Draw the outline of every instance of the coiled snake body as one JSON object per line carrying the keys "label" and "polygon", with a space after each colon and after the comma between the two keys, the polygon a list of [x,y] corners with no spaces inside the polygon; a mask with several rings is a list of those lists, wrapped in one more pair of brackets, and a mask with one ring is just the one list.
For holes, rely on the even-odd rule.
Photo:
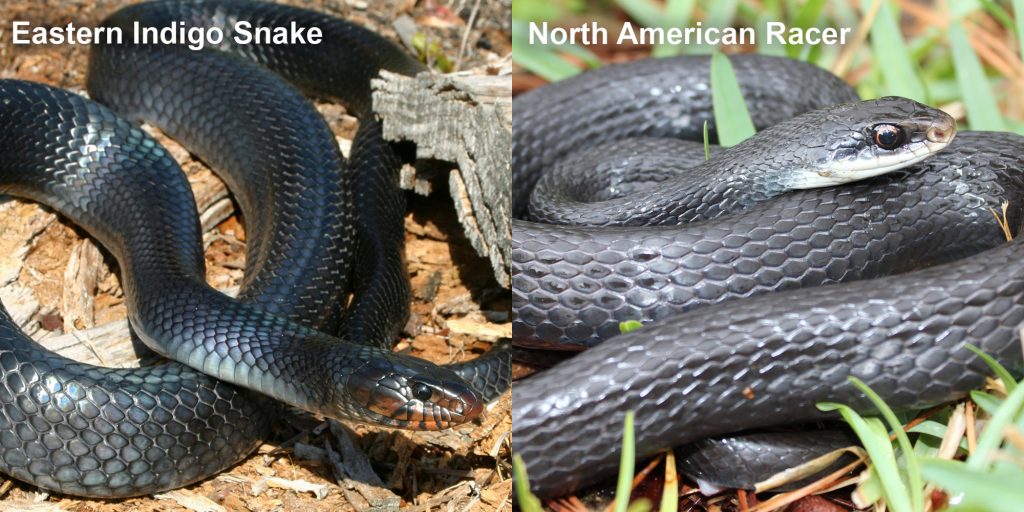
{"label": "coiled snake body", "polygon": [[[667,151],[648,160],[629,146],[649,149],[658,143],[627,137],[688,136],[709,114],[706,58],[663,59],[614,66],[529,93],[515,100],[514,199],[517,215],[584,225],[560,226],[517,220],[513,226],[514,341],[523,345],[588,350],[514,387],[514,451],[524,458],[533,490],[543,497],[570,492],[614,472],[625,410],[635,410],[638,457],[712,436],[760,427],[825,418],[814,403],[837,400],[870,412],[868,402],[846,379],[854,375],[869,384],[893,407],[909,409],[954,399],[981,383],[989,370],[964,344],[972,342],[1010,367],[1020,368],[1021,350],[1015,332],[1024,317],[1024,273],[1017,241],[1004,246],[1000,228],[988,208],[1023,198],[1024,138],[1008,133],[960,133],[946,148],[905,169],[842,187],[763,194],[757,172],[717,178],[734,182],[729,187],[699,186],[684,180],[706,180],[703,168],[738,169],[715,161],[777,161],[776,172],[789,174],[804,147],[842,148],[860,154],[869,135],[906,121],[858,117],[864,137],[826,143],[836,126],[850,123],[831,103],[849,101],[850,90],[825,72],[783,59],[749,56],[732,58],[755,122],[776,126],[735,147],[720,152],[693,172],[681,169],[669,184],[643,184],[671,159]],[[526,194],[546,185],[541,172],[578,150],[615,154],[598,174],[629,191],[632,185],[615,168],[621,161],[641,170],[640,193],[630,196],[575,184],[573,190],[539,190],[532,201]],[[634,319],[652,323],[634,332],[618,335],[618,322]],[[949,132],[948,119],[939,114],[918,119]],[[909,100],[885,99],[856,105],[889,108]],[[1009,209],[1009,224],[1016,229],[1022,218],[1020,204]],[[788,116],[821,107],[791,121],[764,118],[783,113]],[[569,156],[559,165],[571,167],[590,156]],[[781,143],[765,152],[750,151],[773,139]],[[715,199],[718,206],[688,200],[693,195]],[[839,284],[834,283],[903,273],[897,276]],[[566,102],[577,110],[558,111],[557,103]],[[901,144],[914,143],[903,126]],[[594,218],[604,228],[585,227]],[[984,256],[962,258],[988,248]],[[815,115],[821,128],[809,129]]]}
{"label": "coiled snake body", "polygon": [[[117,44],[94,46],[88,76],[89,94],[129,120],[152,122],[187,147],[222,175],[243,209],[248,238],[245,278],[238,301],[206,286],[201,240],[192,192],[178,166],[157,143],[109,109],[73,94],[32,83],[0,80],[0,191],[48,204],[93,235],[117,260],[132,328],[154,351],[181,362],[130,370],[101,369],[69,361],[44,350],[22,334],[5,312],[0,319],[0,470],[19,479],[62,493],[107,497],[139,495],[184,485],[226,468],[250,452],[273,416],[271,401],[223,382],[229,382],[326,416],[417,429],[446,428],[475,418],[485,401],[508,386],[508,355],[498,352],[477,363],[447,368],[389,351],[388,345],[407,314],[408,289],[401,258],[404,200],[396,185],[399,158],[381,138],[379,122],[370,115],[369,81],[381,68],[411,75],[422,67],[384,39],[358,26],[304,9],[238,0],[153,2],[124,8],[103,23],[107,26],[167,26],[180,21],[192,26],[218,25],[229,32],[232,21],[245,18],[257,26],[318,26],[324,31],[324,46],[255,44],[196,52],[178,46]],[[361,121],[348,163],[340,154],[332,133],[308,100],[263,65],[310,91],[341,99]]]}

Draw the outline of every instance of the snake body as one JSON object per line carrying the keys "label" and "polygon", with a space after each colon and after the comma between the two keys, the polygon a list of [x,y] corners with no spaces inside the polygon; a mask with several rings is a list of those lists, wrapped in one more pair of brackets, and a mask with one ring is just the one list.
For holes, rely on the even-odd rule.
{"label": "snake body", "polygon": [[[117,259],[132,328],[152,350],[180,362],[133,370],[101,369],[68,361],[43,349],[22,334],[5,313],[0,320],[3,412],[0,416],[0,469],[17,478],[62,493],[107,497],[139,495],[185,485],[230,466],[250,451],[265,432],[274,410],[265,397],[229,386],[229,382],[326,416],[407,428],[438,429],[468,421],[479,413],[485,399],[508,386],[508,359],[501,352],[475,364],[447,368],[389,351],[390,340],[407,314],[408,288],[401,259],[403,198],[396,185],[399,158],[381,137],[379,124],[369,113],[369,80],[382,68],[411,74],[421,69],[418,64],[380,36],[353,24],[307,10],[256,2],[217,0],[140,4],[123,9],[104,22],[109,27],[139,22],[157,27],[183,21],[192,25],[224,24],[242,18],[258,26],[287,26],[289,22],[322,27],[326,47],[256,45],[201,52],[163,45],[101,45],[93,48],[88,79],[89,93],[113,109],[47,86],[11,80],[0,81],[0,122],[11,128],[0,135],[0,191],[48,204],[95,237]],[[216,169],[238,199],[247,225],[248,254],[245,278],[238,301],[206,286],[198,221],[187,179],[158,143],[119,116],[158,125]],[[266,66],[306,89],[341,99],[361,121],[349,162],[344,161],[327,125],[308,101]]]}
{"label": "snake body", "polygon": [[[785,193],[760,203],[687,225],[629,227],[629,217],[609,216],[624,227],[559,226],[516,220],[513,229],[514,341],[524,345],[576,349],[594,347],[514,387],[514,451],[524,459],[534,492],[556,497],[614,472],[624,411],[636,411],[637,456],[734,431],[827,418],[813,404],[836,400],[870,412],[869,403],[846,379],[853,375],[871,385],[891,407],[910,409],[956,398],[981,383],[989,369],[963,345],[972,342],[1008,366],[1020,368],[1021,351],[1014,332],[1024,317],[1024,272],[1016,242],[1001,245],[1001,230],[988,209],[1024,193],[1024,138],[1006,133],[960,133],[947,148],[906,169],[841,187]],[[551,97],[568,97],[576,89],[597,110],[604,127],[612,126],[617,107],[627,119],[658,118],[657,108],[650,107],[652,84],[625,80],[605,104],[601,94],[612,78],[638,74],[700,75],[707,62],[690,58],[634,63],[632,70],[608,70],[590,81],[586,75],[558,84]],[[562,133],[577,133],[576,119],[593,119],[584,111],[559,113],[541,88],[513,107],[524,119],[539,115],[531,106],[550,105],[539,133],[518,135],[531,143],[514,149],[513,159],[526,165],[513,193],[529,192],[556,154],[587,149],[582,138],[569,150],[563,136],[544,140],[560,121]],[[760,66],[766,78],[777,68],[796,70],[799,65],[762,56],[734,60],[755,119],[758,101],[786,94],[760,92],[752,70]],[[636,331],[618,335],[618,322],[631,318],[651,323]],[[652,135],[633,126],[603,139]],[[802,84],[816,79],[819,69],[790,75]],[[1023,218],[1020,206],[1009,209],[1009,225],[1016,228]],[[678,90],[675,102],[689,101],[703,93]],[[802,289],[798,288],[902,273],[898,276]],[[516,196],[517,213],[529,215],[529,200]],[[597,200],[644,201],[606,193]],[[584,210],[577,198],[569,197],[568,208]],[[657,219],[663,209],[652,208],[647,217]],[[640,101],[619,104],[624,95]],[[988,248],[984,256],[962,258]],[[672,136],[687,131],[675,125]],[[669,115],[665,126],[680,119]]]}
{"label": "snake body", "polygon": [[[1019,175],[998,170],[1016,167],[1020,139],[1010,134],[960,133],[950,147],[916,167],[848,186],[796,192],[731,215],[683,226],[592,228],[516,222],[513,240],[515,338],[518,344],[578,350],[594,345],[619,333],[619,322],[658,320],[702,306],[783,290],[889,275],[963,257],[1000,244],[999,229],[987,209],[1024,192]],[[1017,222],[1022,212],[1016,207],[1009,209],[1010,222]],[[998,145],[1008,148],[993,154],[990,149]]]}
{"label": "snake body", "polygon": [[[577,78],[556,83],[515,99],[513,111],[514,132],[512,141],[513,213],[520,218],[525,216],[531,191],[543,172],[573,151],[635,136],[647,136],[702,141],[703,121],[707,121],[712,143],[716,141],[716,129],[711,100],[709,58],[697,56],[687,56],[671,59],[654,59],[601,68]],[[763,129],[813,109],[858,100],[856,93],[832,74],[788,59],[771,59],[767,63],[763,57],[740,55],[730,59],[756,128]]]}

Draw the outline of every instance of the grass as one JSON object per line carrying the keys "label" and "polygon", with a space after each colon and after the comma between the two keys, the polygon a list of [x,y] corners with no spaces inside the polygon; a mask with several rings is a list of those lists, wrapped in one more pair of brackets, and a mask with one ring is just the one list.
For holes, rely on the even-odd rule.
{"label": "grass", "polygon": [[527,470],[525,464],[522,459],[518,454],[513,454],[513,461],[514,489],[518,507],[523,512],[540,512],[543,510],[539,499],[530,492],[530,488]]}
{"label": "grass", "polygon": [[[958,448],[951,454],[940,456],[937,450],[912,446],[903,426],[892,411],[874,392],[858,381],[853,383],[865,393],[886,419],[899,447],[893,450],[890,434],[877,419],[864,418],[846,406],[834,404],[820,404],[822,410],[838,410],[855,431],[871,456],[870,479],[862,484],[861,505],[884,502],[887,508],[895,512],[921,512],[926,508],[925,493],[931,486],[937,486],[948,493],[950,510],[1017,511],[1024,502],[1024,450],[1024,429],[1024,390],[1002,365],[972,346],[967,346],[988,364],[1008,394],[1003,398],[980,392],[972,392],[972,403],[991,412],[975,444],[968,441],[966,450]],[[934,422],[926,429],[917,430],[923,434],[951,440],[954,447],[961,447],[959,436],[979,429],[974,421],[963,430]],[[965,461],[953,460],[952,456],[962,452],[970,452]]]}
{"label": "grass", "polygon": [[[847,484],[859,483],[854,495],[855,503],[861,508],[870,506],[895,512],[923,512],[933,509],[929,502],[932,490],[938,487],[948,493],[950,510],[973,511],[1016,512],[1024,501],[1024,417],[1024,389],[1001,364],[975,347],[968,345],[990,368],[997,378],[993,387],[1004,391],[1003,396],[977,391],[971,394],[971,401],[929,411],[928,417],[946,416],[947,424],[932,420],[919,421],[915,426],[905,425],[882,399],[864,383],[851,376],[850,382],[866,395],[884,420],[861,415],[847,405],[832,403],[818,404],[822,410],[838,412],[854,431],[864,446],[870,458],[870,464],[861,479],[847,479]],[[635,441],[633,411],[628,411],[625,418],[621,461],[614,502],[608,507],[615,512],[648,512],[653,505],[644,498],[631,503],[627,500],[640,479],[634,479]],[[811,490],[800,490],[779,496],[758,506],[756,510],[779,510],[814,490],[826,490],[858,465],[858,461],[808,486]],[[530,493],[525,468],[517,454],[513,459],[516,498],[522,512],[538,512],[542,510],[540,501]],[[677,510],[679,493],[673,452],[669,450],[665,457],[665,482],[659,510]],[[988,412],[988,419],[972,418],[969,425],[958,422],[962,415],[950,414],[954,410],[965,410],[965,404]],[[926,438],[941,439],[955,448],[951,452],[927,443]],[[981,431],[976,443],[962,440],[964,432]],[[912,442],[907,431],[917,434],[917,443]],[[953,460],[953,456],[967,454],[966,460]]]}
{"label": "grass", "polygon": [[[615,498],[609,508],[612,512],[648,512],[652,509],[652,505],[646,498],[630,502],[630,496],[634,486],[635,454],[634,411],[626,411],[624,421],[622,447],[616,489]],[[520,456],[513,455],[513,465],[515,493],[517,504],[522,512],[539,512],[543,510],[540,500],[530,492],[526,466]],[[663,498],[660,510],[676,510],[671,505],[677,502],[677,495],[674,503],[672,497]],[[677,485],[677,479],[666,477],[666,488],[672,490],[671,484]],[[671,473],[675,474],[673,461]]]}
{"label": "grass", "polygon": [[[892,95],[904,96],[942,107],[957,117],[963,128],[1024,132],[1024,102],[1016,100],[1024,88],[1024,16],[1016,15],[1024,10],[1024,0],[963,0],[938,2],[931,7],[904,0],[717,0],[515,0],[513,7],[513,60],[526,69],[552,82],[601,65],[601,60],[614,57],[622,48],[596,48],[592,50],[575,45],[530,45],[525,43],[526,23],[548,21],[561,26],[575,26],[584,21],[595,20],[609,31],[612,40],[624,21],[650,27],[686,27],[699,20],[706,27],[754,27],[760,35],[767,20],[781,20],[791,27],[848,27],[852,29],[846,45],[768,45],[763,42],[744,50],[805,60],[837,73],[856,86],[863,99]],[[652,56],[661,57],[683,54],[708,54],[735,49],[693,45],[689,46],[656,46],[649,51]]]}
{"label": "grass", "polygon": [[[837,411],[850,426],[864,445],[873,464],[871,468],[871,476],[880,482],[881,490],[887,504],[893,511],[920,512],[924,511],[923,490],[920,463],[914,456],[907,457],[902,469],[897,463],[896,453],[888,432],[882,421],[877,418],[864,418],[851,408],[845,405],[833,403],[818,404],[820,409],[826,411]],[[878,410],[892,429],[902,452],[908,454],[914,453],[909,438],[893,412],[875,392],[857,378],[850,377],[851,383],[867,396]]]}
{"label": "grass", "polygon": [[635,413],[632,411],[627,411],[625,417],[624,423],[622,447],[620,460],[619,473],[616,488],[616,497],[613,508],[615,512],[627,512],[630,508],[630,502],[629,498],[632,490],[632,481],[634,473],[635,463],[635,440],[634,423]]}
{"label": "grass", "polygon": [[731,64],[724,54],[716,52],[712,55],[711,64],[711,83],[713,108],[719,144],[725,147],[733,146],[755,134],[755,129],[743,98]]}

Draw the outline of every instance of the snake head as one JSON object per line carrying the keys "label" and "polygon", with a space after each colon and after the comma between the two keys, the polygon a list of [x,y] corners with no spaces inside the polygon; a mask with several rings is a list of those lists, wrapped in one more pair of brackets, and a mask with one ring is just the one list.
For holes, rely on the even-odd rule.
{"label": "snake head", "polygon": [[351,372],[338,374],[334,380],[334,394],[341,399],[329,401],[334,405],[333,410],[324,411],[327,415],[353,419],[400,428],[419,430],[439,430],[453,427],[476,418],[483,409],[484,399],[460,377],[449,369],[435,365],[424,360],[387,351],[364,347],[360,350],[373,353],[362,356]]}
{"label": "snake head", "polygon": [[955,120],[945,112],[906,98],[884,97],[872,100],[840,104],[813,111],[776,125],[747,140],[752,148],[780,148],[782,155],[765,151],[773,165],[793,169],[788,178],[790,188],[805,189],[836,185],[881,175],[913,165],[946,147],[954,138],[956,131]]}

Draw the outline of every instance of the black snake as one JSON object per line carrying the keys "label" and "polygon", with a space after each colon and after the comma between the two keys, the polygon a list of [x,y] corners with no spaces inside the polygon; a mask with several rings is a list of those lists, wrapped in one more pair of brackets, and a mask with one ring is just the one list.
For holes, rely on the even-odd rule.
{"label": "black snake", "polygon": [[[179,362],[129,370],[97,368],[67,360],[45,350],[21,333],[5,311],[0,319],[0,469],[11,476],[62,493],[103,497],[133,496],[178,487],[218,472],[248,454],[265,433],[276,408],[262,395],[230,386],[226,381],[325,416],[413,429],[442,429],[471,420],[509,383],[507,352],[499,350],[474,362],[448,368],[390,351],[390,342],[407,315],[409,295],[402,258],[404,198],[396,183],[401,157],[382,139],[380,123],[370,112],[370,81],[382,69],[413,75],[424,68],[387,40],[355,24],[304,9],[239,0],[140,3],[118,11],[104,22],[104,27],[163,26],[174,24],[224,28],[228,36],[216,50],[194,51],[175,45],[102,44],[92,47],[87,87],[91,97],[109,107],[48,86],[15,80],[0,80],[0,192],[43,202],[89,232],[116,258],[133,331],[153,350]],[[219,173],[232,191],[244,214],[248,241],[245,277],[238,300],[226,297],[205,284],[203,251],[194,200],[185,175],[162,147],[127,120],[151,122],[182,143]],[[235,20],[250,20],[256,27],[321,27],[323,45],[230,44],[231,26]],[[328,126],[313,105],[284,80],[315,94],[339,99],[361,122],[346,163]]]}
{"label": "black snake", "polygon": [[[514,101],[514,204],[517,215],[582,225],[554,225],[517,219],[513,224],[514,343],[586,351],[514,387],[514,452],[524,457],[533,490],[544,497],[567,493],[614,472],[625,410],[636,410],[638,457],[712,436],[760,427],[828,418],[814,407],[817,401],[840,401],[870,411],[866,400],[846,379],[853,375],[868,383],[894,408],[909,409],[952,399],[979,385],[989,369],[963,345],[972,342],[1011,367],[1020,367],[1021,349],[1015,331],[1024,317],[1024,273],[1017,242],[1006,245],[991,209],[1009,200],[1008,223],[1015,230],[1022,220],[1024,138],[1008,133],[961,132],[948,147],[903,170],[841,187],[786,192],[789,173],[806,169],[808,158],[828,168],[831,157],[875,157],[883,150],[910,150],[917,140],[905,124],[932,124],[949,136],[949,118],[907,100],[895,98],[849,104],[856,94],[828,73],[792,60],[744,55],[731,60],[760,134],[735,147],[719,151],[702,167],[671,161],[679,143],[652,142],[651,137],[699,138],[701,122],[712,119],[707,57],[650,60],[608,67],[522,95]],[[528,194],[545,184],[544,169],[580,166],[588,160],[603,161],[590,169],[606,181],[592,186],[562,175],[550,179],[568,187]],[[641,329],[618,336],[620,321],[650,322]],[[639,177],[625,177],[622,168],[639,169]],[[608,160],[584,153],[612,153]],[[843,141],[831,138],[851,127]],[[988,248],[984,256],[959,259]],[[716,178],[708,169],[729,171]]]}

